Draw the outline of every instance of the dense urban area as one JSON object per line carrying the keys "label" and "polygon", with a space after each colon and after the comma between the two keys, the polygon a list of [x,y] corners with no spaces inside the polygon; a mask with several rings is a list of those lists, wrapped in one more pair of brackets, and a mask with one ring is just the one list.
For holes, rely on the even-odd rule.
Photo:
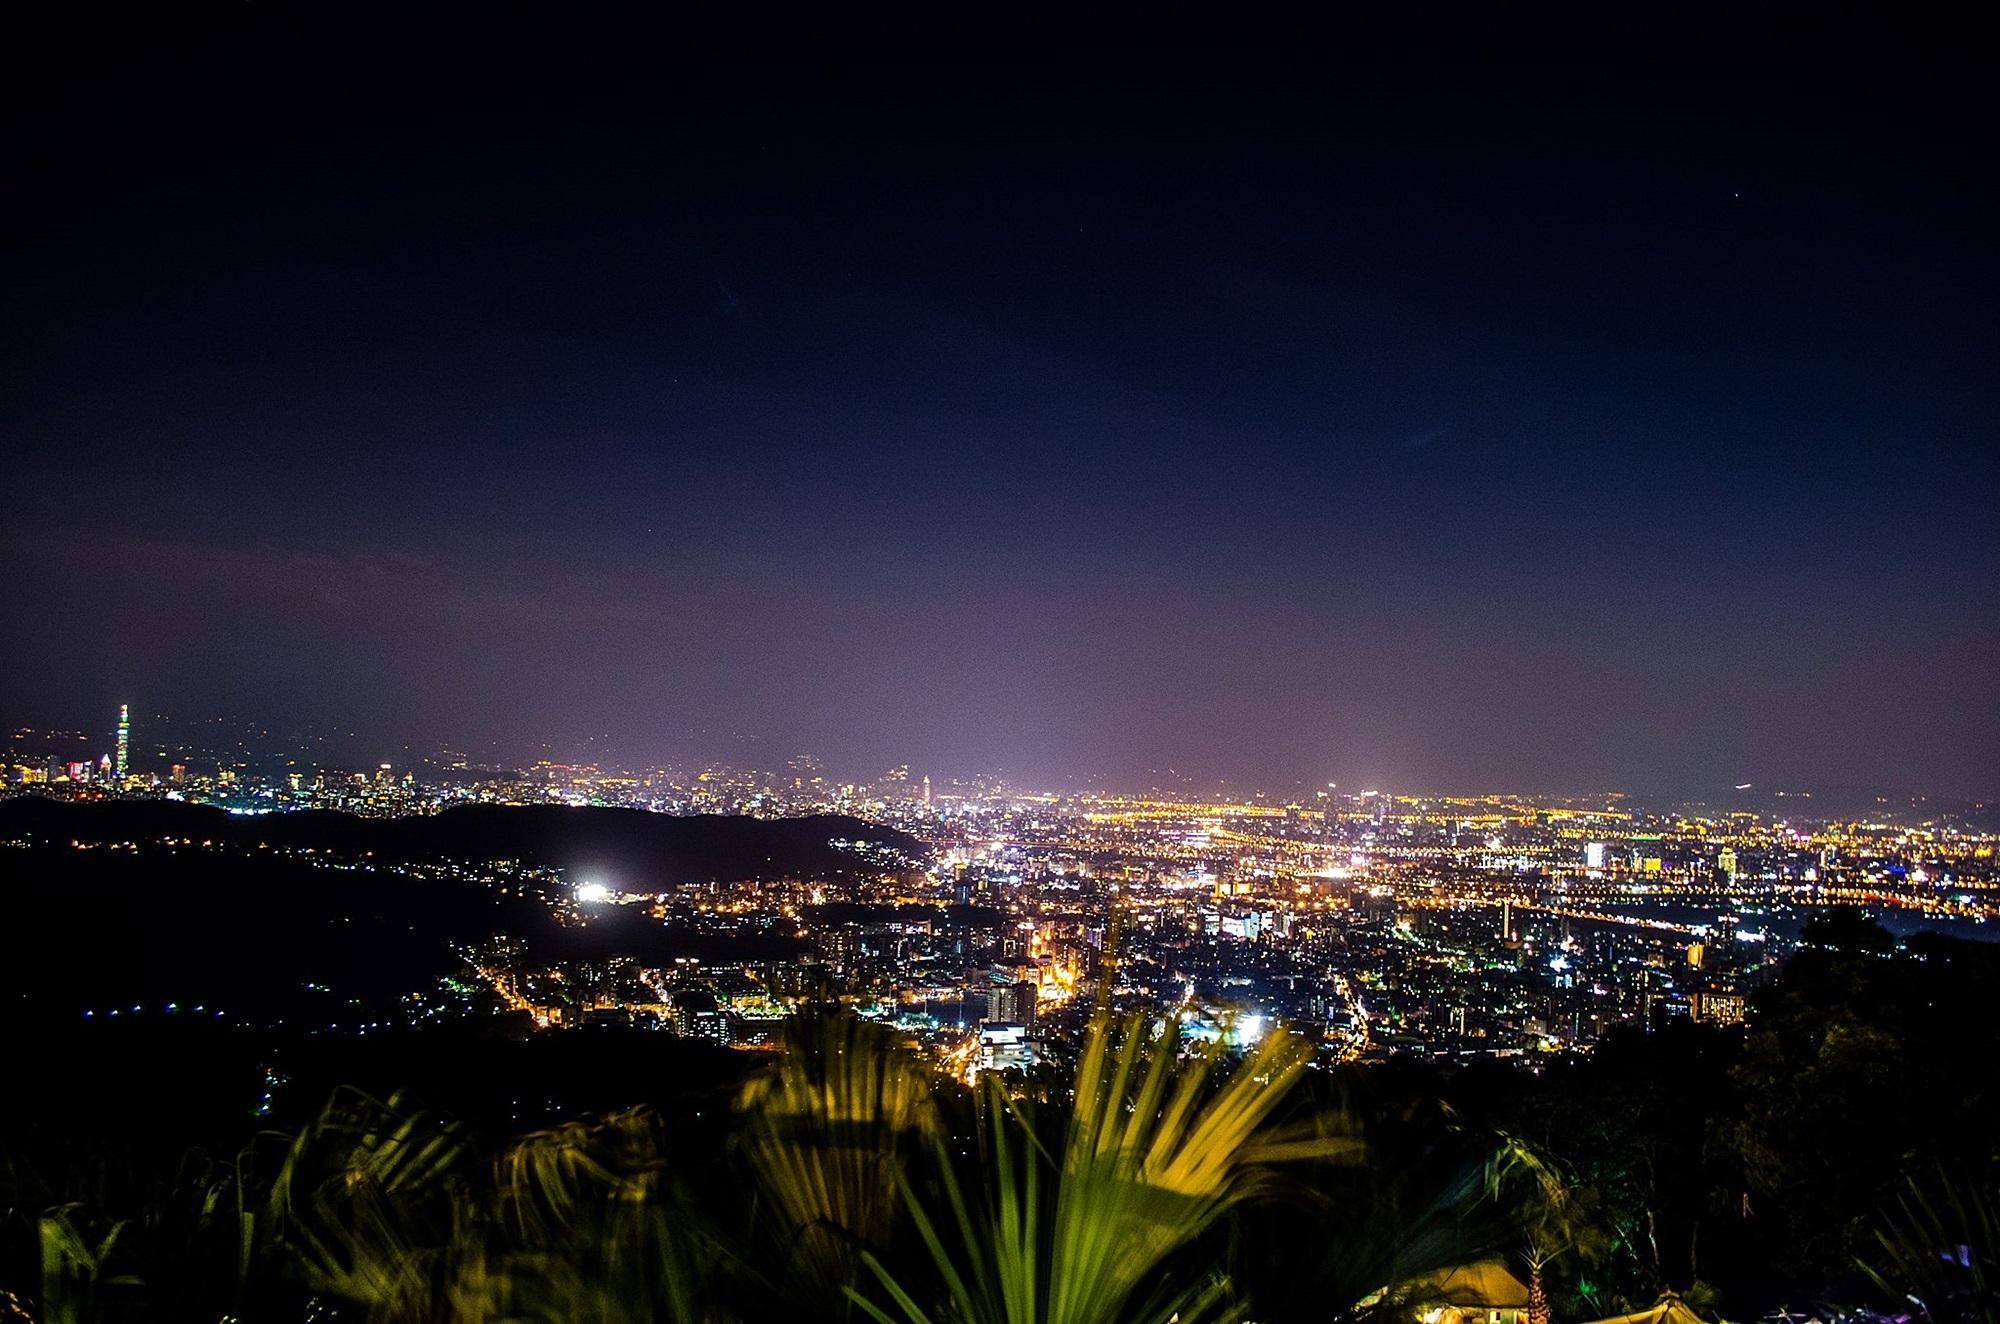
{"label": "dense urban area", "polygon": [[772,772],[720,767],[633,770],[543,762],[516,771],[472,767],[460,756],[354,771],[256,752],[248,736],[220,750],[186,746],[136,758],[127,712],[112,738],[16,731],[7,769],[8,793],[56,800],[155,799],[213,806],[241,816],[323,809],[370,817],[427,816],[471,805],[553,805],[781,819],[839,815],[892,832],[879,840],[834,841],[852,866],[823,876],[675,876],[670,865],[487,860],[321,861],[334,867],[456,873],[541,901],[560,924],[583,926],[636,915],[699,941],[703,954],[648,967],[632,957],[557,963],[503,934],[467,953],[464,971],[401,1008],[413,1023],[453,1006],[516,1013],[541,1029],[628,1024],[756,1047],[801,999],[830,996],[915,1035],[964,1073],[1025,1064],[1079,1029],[1092,1001],[1175,1014],[1196,1034],[1244,1044],[1279,1026],[1311,1038],[1327,1061],[1378,1061],[1400,1053],[1456,1061],[1585,1051],[1620,1023],[1739,1022],[1747,994],[1795,948],[1803,921],[1826,906],[1863,905],[1903,932],[1929,926],[1978,935],[2000,911],[1994,833],[1977,828],[1984,805],[1942,809],[1878,796],[1874,815],[1828,817],[1803,792],[1756,809],[1711,805],[1642,809],[1623,796],[1431,796],[1336,786],[1234,799],[1041,793],[995,779],[940,782],[901,766],[865,783],[834,782],[810,755]]}
{"label": "dense urban area", "polygon": [[[320,760],[312,741],[219,722],[191,731],[122,710],[108,735],[15,730],[5,753],[0,846],[11,916],[0,962],[20,1059],[70,1064],[8,1102],[10,1219],[40,1204],[42,1300],[229,1280],[240,1305],[262,1262],[298,1263],[289,1206],[232,1278],[157,1247],[175,1225],[158,1204],[254,1188],[243,1158],[180,1198],[194,1132],[210,1169],[246,1123],[292,1147],[261,1199],[279,1200],[315,1143],[381,1163],[372,1135],[438,1126],[558,1148],[584,1172],[620,1172],[642,1099],[728,1209],[751,1166],[780,1198],[846,1150],[825,1117],[867,1117],[873,1147],[982,1097],[1011,1109],[1086,1088],[1111,1045],[1159,1038],[1190,1073],[1236,1066],[1236,1081],[1298,1081],[1322,1165],[1306,1222],[1254,1200],[1234,1216],[1229,1290],[1269,1319],[1449,1319],[1447,1323],[1980,1318],[1964,1300],[1910,1308],[1940,1236],[1964,1250],[1959,1279],[1986,1263],[1976,1174],[1990,1161],[1997,879],[1988,807],[1879,795],[1861,805],[1736,785],[1700,804],[1598,795],[1433,795],[1331,784],[1282,792],[1048,792],[897,767],[867,782],[839,782],[807,755],[778,768],[625,768],[545,761],[503,770],[452,753],[355,770]],[[826,1248],[775,1276],[692,1268],[704,1291],[750,1291],[750,1306],[657,1311],[675,1319],[858,1315],[865,1260]],[[383,1286],[309,1259],[268,1290],[317,1319],[380,1317]],[[133,1122],[124,1101],[136,1078],[173,1120],[130,1165],[131,1190],[106,1194],[85,1155]],[[810,1168],[759,1169],[758,1127],[814,1116]],[[34,1264],[0,1219],[0,1319],[11,1264]],[[321,1234],[355,1235],[351,1190]],[[791,1219],[861,1227],[840,1203]],[[384,1261],[419,1263],[400,1221]],[[588,1290],[637,1292],[607,1268]]]}

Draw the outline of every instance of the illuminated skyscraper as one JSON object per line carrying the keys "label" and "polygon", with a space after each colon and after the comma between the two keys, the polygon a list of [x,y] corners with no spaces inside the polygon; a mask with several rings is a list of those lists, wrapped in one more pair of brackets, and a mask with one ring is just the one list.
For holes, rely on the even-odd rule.
{"label": "illuminated skyscraper", "polygon": [[122,782],[126,778],[128,769],[129,741],[130,728],[129,719],[129,705],[121,705],[117,728],[114,770],[115,779]]}

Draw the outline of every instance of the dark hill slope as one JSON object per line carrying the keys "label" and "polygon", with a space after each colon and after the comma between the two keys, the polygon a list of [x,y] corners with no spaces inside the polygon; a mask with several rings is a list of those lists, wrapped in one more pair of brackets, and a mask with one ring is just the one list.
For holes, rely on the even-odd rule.
{"label": "dark hill slope", "polygon": [[776,820],[718,816],[677,817],[630,809],[552,806],[466,806],[416,818],[380,819],[328,811],[241,815],[210,807],[169,801],[58,802],[31,797],[0,802],[0,839],[40,843],[154,841],[169,837],[230,841],[244,846],[311,847],[356,856],[368,851],[385,860],[509,860],[601,874],[605,882],[639,888],[685,881],[735,881],[779,877],[834,877],[882,868],[885,855],[873,851],[869,860],[833,842],[868,843],[914,860],[923,857],[923,846],[906,834],[844,816],[824,815]]}

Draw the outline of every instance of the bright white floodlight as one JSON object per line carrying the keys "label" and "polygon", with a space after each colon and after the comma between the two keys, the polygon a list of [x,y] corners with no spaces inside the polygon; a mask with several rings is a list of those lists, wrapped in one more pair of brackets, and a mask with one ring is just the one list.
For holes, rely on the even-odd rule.
{"label": "bright white floodlight", "polygon": [[599,904],[608,901],[611,896],[611,891],[605,884],[594,882],[579,884],[575,890],[575,897],[578,902],[588,904]]}

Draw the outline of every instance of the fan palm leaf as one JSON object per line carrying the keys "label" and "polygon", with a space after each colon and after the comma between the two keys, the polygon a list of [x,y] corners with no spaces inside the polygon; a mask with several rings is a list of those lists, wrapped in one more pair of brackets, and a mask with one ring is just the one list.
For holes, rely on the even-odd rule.
{"label": "fan palm leaf", "polygon": [[1220,1048],[1182,1051],[1175,1024],[1099,1017],[1086,1033],[1069,1106],[1054,1118],[1053,1144],[1043,1142],[1034,1106],[1014,1102],[991,1076],[983,1099],[986,1191],[968,1191],[942,1142],[935,1146],[945,1218],[932,1214],[906,1177],[900,1183],[938,1288],[936,1313],[921,1304],[913,1275],[898,1276],[875,1254],[865,1257],[882,1299],[855,1293],[867,1313],[882,1324],[1104,1324],[1225,1317],[1234,1305],[1230,1286],[1217,1272],[1172,1263],[1267,1175],[1269,1163],[1326,1151],[1318,1138],[1269,1134],[1265,1126],[1305,1066],[1310,1049],[1290,1036],[1272,1035],[1230,1072]]}
{"label": "fan palm leaf", "polygon": [[818,1011],[800,1016],[788,1030],[786,1051],[746,1085],[737,1103],[742,1120],[737,1143],[755,1177],[785,1250],[774,1276],[796,1298],[840,1303],[859,1266],[858,1250],[886,1245],[899,1213],[898,1175],[905,1156],[938,1130],[937,1077],[892,1031],[848,1015]]}

